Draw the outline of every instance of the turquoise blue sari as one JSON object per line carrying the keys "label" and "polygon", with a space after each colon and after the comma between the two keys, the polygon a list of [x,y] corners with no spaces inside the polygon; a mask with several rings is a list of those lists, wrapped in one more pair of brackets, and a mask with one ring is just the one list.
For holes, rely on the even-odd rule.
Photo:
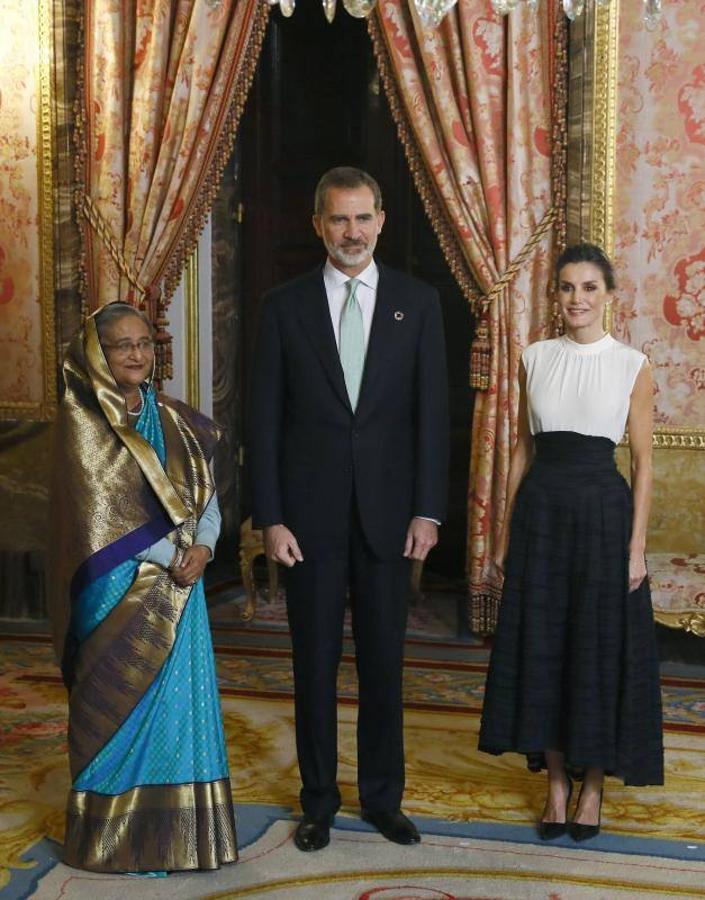
{"label": "turquoise blue sari", "polygon": [[[66,862],[95,871],[149,872],[196,868],[212,868],[236,858],[235,839],[226,748],[203,581],[199,580],[190,590],[175,627],[172,646],[148,687],[109,739],[73,778],[67,821]],[[134,586],[143,565],[129,557],[85,585],[73,602],[69,630],[70,640],[80,653],[102,626],[109,629]],[[144,396],[144,407],[135,427],[156,452],[163,468],[167,463],[167,451],[156,393],[151,387]],[[134,670],[139,671],[140,659],[134,659]]]}
{"label": "turquoise blue sari", "polygon": [[[142,784],[179,784],[198,781],[214,781],[229,777],[221,712],[203,582],[202,578],[194,585],[178,626],[175,646],[157,677],[124,724],[74,781],[75,790],[117,795]],[[120,601],[133,583],[139,565],[135,560],[127,560],[93,582],[81,592],[73,612],[71,631],[80,644]],[[143,410],[135,427],[155,449],[162,464],[166,465],[166,452],[154,389],[146,394]]]}

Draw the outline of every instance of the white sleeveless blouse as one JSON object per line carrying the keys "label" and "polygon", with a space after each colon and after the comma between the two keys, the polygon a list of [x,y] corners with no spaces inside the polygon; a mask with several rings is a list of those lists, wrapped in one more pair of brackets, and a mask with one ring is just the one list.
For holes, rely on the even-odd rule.
{"label": "white sleeveless blouse", "polygon": [[553,431],[567,431],[608,438],[616,444],[624,435],[632,390],[638,374],[646,358],[644,354],[620,342],[607,334],[598,340],[587,344],[577,343],[565,335],[559,338],[539,341],[530,345],[523,351],[522,358],[527,373],[527,401],[531,434]]}

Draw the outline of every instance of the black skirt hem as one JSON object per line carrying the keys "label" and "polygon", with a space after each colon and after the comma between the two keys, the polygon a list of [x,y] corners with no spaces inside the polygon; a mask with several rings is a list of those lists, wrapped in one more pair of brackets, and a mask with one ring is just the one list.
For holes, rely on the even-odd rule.
{"label": "black skirt hem", "polygon": [[[581,781],[586,770],[592,768],[603,769],[606,777],[613,777],[621,781],[626,787],[638,787],[661,786],[665,783],[663,773],[635,778],[630,778],[619,771],[617,767],[608,765],[602,760],[583,758],[585,759],[566,759],[565,768],[568,775],[575,781]],[[507,753],[514,753],[525,756],[527,767],[531,772],[536,773],[546,770],[545,749],[556,749],[556,752],[565,752],[556,748],[535,749],[527,750],[513,747],[501,749],[484,743],[478,746],[480,752],[499,757]]]}

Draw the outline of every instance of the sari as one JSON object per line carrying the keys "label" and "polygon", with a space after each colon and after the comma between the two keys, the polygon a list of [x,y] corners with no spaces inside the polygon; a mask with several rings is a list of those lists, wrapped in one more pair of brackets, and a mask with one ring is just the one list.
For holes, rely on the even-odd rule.
{"label": "sari", "polygon": [[65,394],[61,402],[55,435],[53,503],[53,583],[49,598],[55,648],[69,693],[68,749],[72,782],[67,805],[64,861],[71,866],[98,872],[157,872],[216,868],[237,858],[233,808],[221,711],[202,578],[190,587],[178,587],[167,570],[152,562],[139,562],[135,556],[165,537],[184,550],[193,544],[198,522],[214,491],[209,464],[219,433],[214,423],[186,405],[158,393],[152,386],[141,389],[145,404],[134,427],[128,424],[126,405],[107,364],[92,316],[69,347],[64,364]]}

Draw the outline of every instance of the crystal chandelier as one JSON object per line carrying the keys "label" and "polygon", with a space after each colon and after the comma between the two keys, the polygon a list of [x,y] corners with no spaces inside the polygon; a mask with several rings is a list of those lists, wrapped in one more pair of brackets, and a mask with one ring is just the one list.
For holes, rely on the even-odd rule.
{"label": "crystal chandelier", "polygon": [[[457,0],[408,0],[409,4],[413,2],[420,19],[425,27],[437,27],[449,11],[456,4]],[[342,0],[343,7],[354,18],[363,18],[368,17],[376,4],[376,0]],[[541,0],[490,0],[495,13],[506,15],[523,4],[536,11]],[[644,9],[643,18],[648,27],[654,27],[660,18],[662,7],[662,0],[641,0]],[[588,0],[562,0],[562,5],[566,16],[572,21],[581,15]],[[294,14],[296,0],[266,0],[271,5],[279,5],[283,15],[288,17]],[[328,21],[332,23],[336,12],[337,0],[322,0],[323,13]],[[611,0],[594,0],[595,5],[605,7],[610,5]]]}

